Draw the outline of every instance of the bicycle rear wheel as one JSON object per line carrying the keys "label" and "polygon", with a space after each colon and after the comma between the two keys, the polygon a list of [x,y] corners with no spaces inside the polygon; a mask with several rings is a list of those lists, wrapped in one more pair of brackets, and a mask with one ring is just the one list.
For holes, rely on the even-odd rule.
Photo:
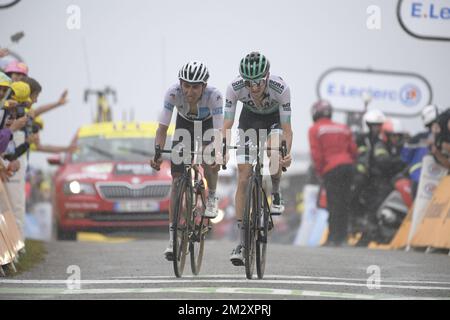
{"label": "bicycle rear wheel", "polygon": [[251,280],[253,275],[254,270],[255,260],[255,255],[257,223],[258,199],[258,186],[256,180],[252,178],[249,183],[246,194],[247,196],[246,203],[244,211],[243,223],[244,227],[244,253],[245,265],[246,277]]}
{"label": "bicycle rear wheel", "polygon": [[174,206],[173,227],[173,256],[174,254],[173,265],[176,277],[181,277],[184,269],[187,251],[188,239],[188,232],[190,217],[192,213],[192,193],[189,186],[187,184],[185,179],[181,179],[178,183],[178,189],[173,206]]}
{"label": "bicycle rear wheel", "polygon": [[268,230],[270,214],[270,211],[265,192],[263,190],[261,202],[262,206],[262,212],[258,216],[258,233],[256,241],[256,266],[258,278],[262,279],[265,271],[266,255],[268,236]]}

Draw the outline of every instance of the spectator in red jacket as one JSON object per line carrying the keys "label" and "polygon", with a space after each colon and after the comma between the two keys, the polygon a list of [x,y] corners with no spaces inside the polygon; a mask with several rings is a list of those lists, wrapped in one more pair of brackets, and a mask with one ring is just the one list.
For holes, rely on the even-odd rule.
{"label": "spectator in red jacket", "polygon": [[329,212],[329,234],[326,245],[333,246],[340,246],[346,242],[349,217],[349,212],[350,190],[354,169],[353,165],[357,155],[357,148],[353,136],[349,127],[345,125],[336,123],[331,120],[332,114],[332,107],[328,101],[320,100],[313,104],[311,111],[314,124],[309,130],[309,140],[312,158],[317,175],[326,191],[327,195],[327,208]]}

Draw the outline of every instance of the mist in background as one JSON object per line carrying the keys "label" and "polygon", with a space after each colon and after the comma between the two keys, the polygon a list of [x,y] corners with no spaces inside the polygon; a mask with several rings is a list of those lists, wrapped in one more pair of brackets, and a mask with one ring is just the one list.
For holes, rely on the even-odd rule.
{"label": "mist in background", "polygon": [[[44,129],[41,133],[41,144],[68,145],[79,126],[93,122],[95,99],[86,104],[82,101],[85,88],[103,89],[107,84],[117,90],[118,101],[113,110],[115,120],[122,120],[125,111],[129,120],[133,109],[134,119],[140,121],[155,121],[163,107],[163,96],[168,87],[177,81],[178,70],[186,62],[194,59],[206,62],[210,70],[209,85],[216,87],[224,94],[227,86],[238,74],[238,62],[248,52],[258,50],[267,56],[271,63],[271,73],[282,76],[291,88],[292,121],[294,133],[293,153],[308,153],[307,131],[311,123],[310,106],[317,99],[316,88],[319,77],[327,70],[334,67],[367,68],[382,70],[417,73],[426,78],[432,87],[433,103],[450,106],[449,71],[450,42],[422,40],[412,37],[401,28],[396,15],[397,0],[328,0],[306,1],[290,0],[268,1],[169,0],[165,1],[123,0],[68,1],[62,0],[22,0],[18,5],[6,10],[0,10],[0,46],[8,44],[10,35],[18,31],[25,31],[25,37],[11,49],[21,55],[30,68],[30,75],[41,82],[43,90],[37,106],[57,100],[65,88],[69,89],[68,104],[44,115]],[[372,4],[381,8],[381,30],[369,30],[366,25],[369,14],[365,11]],[[67,10],[72,5],[80,7],[81,29],[69,30],[67,22],[71,15]],[[423,129],[420,118],[404,119],[405,127],[413,134]],[[31,165],[47,168],[46,154],[31,153]]]}

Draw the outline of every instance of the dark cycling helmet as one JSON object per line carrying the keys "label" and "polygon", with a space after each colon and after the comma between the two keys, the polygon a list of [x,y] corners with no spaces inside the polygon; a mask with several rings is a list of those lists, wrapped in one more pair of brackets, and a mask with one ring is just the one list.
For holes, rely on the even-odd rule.
{"label": "dark cycling helmet", "polygon": [[241,59],[239,70],[240,74],[244,80],[251,80],[260,79],[266,76],[269,70],[270,66],[269,60],[262,54],[258,52],[251,52]]}
{"label": "dark cycling helmet", "polygon": [[312,117],[313,121],[317,121],[319,119],[324,117],[329,118],[331,118],[332,114],[332,107],[330,103],[326,100],[319,100],[312,105],[311,112]]}
{"label": "dark cycling helmet", "polygon": [[201,62],[197,61],[191,61],[187,63],[180,69],[178,76],[180,80],[183,80],[190,83],[202,83],[206,84],[209,77],[209,72],[205,64]]}

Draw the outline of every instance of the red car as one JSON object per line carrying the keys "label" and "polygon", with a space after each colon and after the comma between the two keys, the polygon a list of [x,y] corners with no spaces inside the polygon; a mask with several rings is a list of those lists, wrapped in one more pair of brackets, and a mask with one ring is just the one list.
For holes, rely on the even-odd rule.
{"label": "red car", "polygon": [[[168,213],[171,181],[170,168],[170,162],[166,159],[157,173],[148,165],[154,149],[154,139],[158,124],[154,122],[146,123],[114,123],[110,122],[93,124],[81,127],[74,138],[78,146],[78,150],[63,157],[57,156],[48,159],[50,164],[60,165],[53,178],[53,209],[56,226],[57,238],[61,240],[75,240],[77,231],[88,230],[102,230],[114,228],[137,228],[163,226],[168,225]],[[169,127],[168,135],[173,134],[173,127]]]}

